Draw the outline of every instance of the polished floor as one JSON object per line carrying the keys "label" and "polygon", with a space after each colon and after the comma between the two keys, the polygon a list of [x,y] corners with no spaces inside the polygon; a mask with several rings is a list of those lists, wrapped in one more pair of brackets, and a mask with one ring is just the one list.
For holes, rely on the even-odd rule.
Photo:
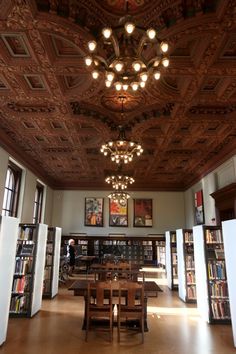
{"label": "polished floor", "polygon": [[88,354],[95,353],[100,354],[141,354],[232,354],[236,354],[236,350],[233,346],[232,330],[230,325],[210,325],[204,322],[198,315],[196,307],[184,304],[178,297],[178,293],[169,291],[161,272],[156,279],[157,272],[152,274],[164,292],[158,292],[158,297],[148,298],[148,324],[149,330],[145,335],[145,342],[141,345],[141,336],[135,332],[122,333],[121,342],[117,344],[117,333],[115,327],[113,343],[109,342],[107,333],[99,331],[89,333],[89,341],[85,342],[85,334],[82,329],[83,311],[83,297],[74,297],[72,292],[67,290],[67,287],[61,287],[58,296],[53,300],[44,300],[42,310],[33,319],[10,319],[9,324],[7,340],[0,350],[0,354],[60,354],[64,353],[75,354],[83,353]]}

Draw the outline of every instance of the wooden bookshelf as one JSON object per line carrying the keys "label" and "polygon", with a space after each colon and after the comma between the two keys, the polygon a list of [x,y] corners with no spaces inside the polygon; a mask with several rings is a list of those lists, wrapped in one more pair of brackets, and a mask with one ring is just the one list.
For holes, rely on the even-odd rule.
{"label": "wooden bookshelf", "polygon": [[223,238],[225,255],[226,269],[228,285],[229,297],[230,305],[231,319],[233,335],[234,343],[235,348],[236,346],[236,295],[235,297],[236,291],[236,279],[235,275],[236,263],[235,253],[236,245],[236,219],[232,219],[234,220],[230,220],[222,222]]}
{"label": "wooden bookshelf", "polygon": [[177,258],[176,237],[176,231],[166,231],[165,236],[166,234],[166,267],[167,283],[168,287],[172,290],[178,289],[178,269],[177,262],[178,262]]}
{"label": "wooden bookshelf", "polygon": [[157,264],[158,266],[163,268],[164,270],[166,266],[166,245],[165,241],[157,241]]}
{"label": "wooden bookshelf", "polygon": [[197,300],[197,305],[202,316],[208,323],[230,323],[230,312],[228,292],[228,286],[227,282],[223,240],[221,226],[203,226],[201,225],[193,227],[194,245],[195,268],[196,276]]}
{"label": "wooden bookshelf", "polygon": [[12,288],[10,307],[10,316],[15,317],[31,317],[40,310],[42,301],[43,286],[45,259],[46,249],[47,229],[48,229],[47,225],[41,224],[20,224],[19,227],[15,259],[15,267],[13,279]]}
{"label": "wooden bookshelf", "polygon": [[55,227],[49,227],[48,229],[46,249],[45,265],[44,274],[43,298],[52,298],[56,296],[58,292],[59,272],[60,255],[61,235],[61,228]]}
{"label": "wooden bookshelf", "polygon": [[15,263],[15,258],[17,241],[19,220],[16,218],[5,216],[0,216],[0,270],[0,287],[1,291],[0,312],[0,346],[4,343],[6,339],[8,323],[10,302],[11,297],[12,281],[14,273]]}
{"label": "wooden bookshelf", "polygon": [[194,253],[194,249],[193,236],[192,229],[179,229],[176,231],[177,237],[177,243],[178,265],[178,273],[179,287],[178,285],[179,297],[185,302],[196,303],[196,287],[195,270]]}
{"label": "wooden bookshelf", "polygon": [[144,265],[157,265],[157,252],[156,250],[157,244],[160,240],[164,241],[164,235],[162,234],[155,235],[133,236],[128,236],[124,234],[96,235],[85,235],[73,233],[69,235],[62,235],[62,248],[65,250],[66,245],[71,237],[75,240],[78,255],[95,255],[99,259],[110,255],[118,258],[120,257],[137,264]]}

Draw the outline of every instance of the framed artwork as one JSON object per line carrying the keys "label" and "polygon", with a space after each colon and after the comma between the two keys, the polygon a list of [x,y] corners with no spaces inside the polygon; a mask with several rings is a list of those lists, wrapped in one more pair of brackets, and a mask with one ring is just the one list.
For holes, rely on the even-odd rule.
{"label": "framed artwork", "polygon": [[153,226],[152,213],[152,199],[135,199],[133,200],[134,206],[134,219],[133,217],[134,223],[133,227],[151,227]]}
{"label": "framed artwork", "polygon": [[103,205],[104,201],[103,198],[85,198],[85,226],[90,226],[103,227]]}
{"label": "framed artwork", "polygon": [[128,225],[128,200],[116,201],[110,199],[109,202],[109,226],[116,226],[127,227]]}
{"label": "framed artwork", "polygon": [[204,213],[203,198],[203,194],[202,190],[198,190],[200,191],[195,192],[195,221],[196,225],[204,224]]}

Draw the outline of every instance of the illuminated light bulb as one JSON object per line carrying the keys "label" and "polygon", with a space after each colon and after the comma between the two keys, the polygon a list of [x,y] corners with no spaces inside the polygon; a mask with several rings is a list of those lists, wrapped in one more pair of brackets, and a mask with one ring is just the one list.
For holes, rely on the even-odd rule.
{"label": "illuminated light bulb", "polygon": [[107,151],[104,151],[104,156],[107,156],[108,152],[107,154]]}
{"label": "illuminated light bulb", "polygon": [[111,141],[109,142],[108,143],[109,146],[113,146],[113,142]]}
{"label": "illuminated light bulb", "polygon": [[144,150],[141,148],[140,151],[140,153],[143,153]]}
{"label": "illuminated light bulb", "polygon": [[115,70],[118,72],[122,71],[123,67],[123,63],[121,62],[117,62],[115,65]]}
{"label": "illuminated light bulb", "polygon": [[140,156],[141,155],[139,151],[137,151],[136,155],[137,153],[137,156]]}
{"label": "illuminated light bulb", "polygon": [[169,65],[169,59],[165,57],[165,58],[162,59],[162,63],[164,67],[168,67]]}
{"label": "illuminated light bulb", "polygon": [[131,88],[132,86],[133,91],[137,91],[139,86],[140,85],[136,82],[132,82],[134,83],[131,83]]}
{"label": "illuminated light bulb", "polygon": [[160,60],[155,60],[153,66],[155,67],[159,66],[160,62]]}
{"label": "illuminated light bulb", "polygon": [[116,82],[115,85],[116,90],[119,91],[121,90],[122,86],[122,85],[120,82]]}
{"label": "illuminated light bulb", "polygon": [[152,28],[151,28],[147,30],[147,34],[149,38],[150,40],[151,38],[151,40],[155,38],[156,34],[156,31]]}
{"label": "illuminated light bulb", "polygon": [[155,71],[154,73],[154,77],[157,81],[158,80],[160,79],[161,73],[159,71]]}
{"label": "illuminated light bulb", "polygon": [[123,84],[123,90],[126,91],[127,91],[129,86],[127,84]]}
{"label": "illuminated light bulb", "polygon": [[146,82],[148,78],[148,74],[145,72],[141,74],[140,73],[140,77],[142,81]]}
{"label": "illuminated light bulb", "polygon": [[131,141],[130,144],[131,148],[132,147],[134,146],[134,142]]}
{"label": "illuminated light bulb", "polygon": [[134,32],[135,26],[133,23],[129,22],[127,22],[124,27],[125,27],[125,29],[128,34],[132,34],[133,30]]}
{"label": "illuminated light bulb", "polygon": [[109,39],[112,33],[112,29],[110,28],[104,28],[102,31],[102,33],[104,37],[104,38]]}
{"label": "illuminated light bulb", "polygon": [[107,80],[111,82],[113,81],[114,77],[114,73],[110,72],[109,71],[106,75]]}
{"label": "illuminated light bulb", "polygon": [[164,42],[163,41],[160,45],[160,47],[162,51],[163,53],[164,51],[164,53],[168,51],[168,43]]}
{"label": "illuminated light bulb", "polygon": [[93,41],[88,42],[88,47],[91,52],[93,52],[96,48],[97,44],[96,41],[92,40]]}
{"label": "illuminated light bulb", "polygon": [[107,88],[111,87],[112,82],[108,80],[106,80],[105,83],[106,87],[109,87]]}
{"label": "illuminated light bulb", "polygon": [[140,81],[140,87],[143,88],[144,88],[146,84],[143,80],[141,83]]}
{"label": "illuminated light bulb", "polygon": [[141,145],[137,145],[137,149],[140,150],[142,148]]}
{"label": "illuminated light bulb", "polygon": [[136,61],[132,64],[133,69],[137,72],[140,71],[141,67],[141,66],[140,62]]}
{"label": "illuminated light bulb", "polygon": [[128,163],[128,159],[125,159],[124,162],[126,165]]}
{"label": "illuminated light bulb", "polygon": [[99,77],[99,72],[95,70],[95,71],[92,72],[92,76],[95,80],[96,79]]}
{"label": "illuminated light bulb", "polygon": [[115,157],[113,155],[111,158],[112,161],[115,161]]}
{"label": "illuminated light bulb", "polygon": [[85,63],[88,67],[89,66],[92,64],[92,58],[90,57],[86,57],[85,59]]}

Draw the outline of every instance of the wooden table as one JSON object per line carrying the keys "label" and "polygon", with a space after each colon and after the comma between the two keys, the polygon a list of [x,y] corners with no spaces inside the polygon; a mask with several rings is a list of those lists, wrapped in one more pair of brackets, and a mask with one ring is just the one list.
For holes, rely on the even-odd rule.
{"label": "wooden table", "polygon": [[[86,296],[88,284],[88,282],[92,280],[77,280],[67,289],[69,290],[73,290],[75,296],[83,296],[85,300],[84,318],[83,323],[82,329],[86,329]],[[148,330],[147,321],[147,298],[150,297],[154,296],[158,296],[158,288],[157,284],[153,281],[145,281],[144,284],[145,301],[144,318],[144,329],[147,333]],[[119,281],[112,281],[112,290],[115,292],[114,296],[116,296],[116,291],[118,294],[119,285]]]}

